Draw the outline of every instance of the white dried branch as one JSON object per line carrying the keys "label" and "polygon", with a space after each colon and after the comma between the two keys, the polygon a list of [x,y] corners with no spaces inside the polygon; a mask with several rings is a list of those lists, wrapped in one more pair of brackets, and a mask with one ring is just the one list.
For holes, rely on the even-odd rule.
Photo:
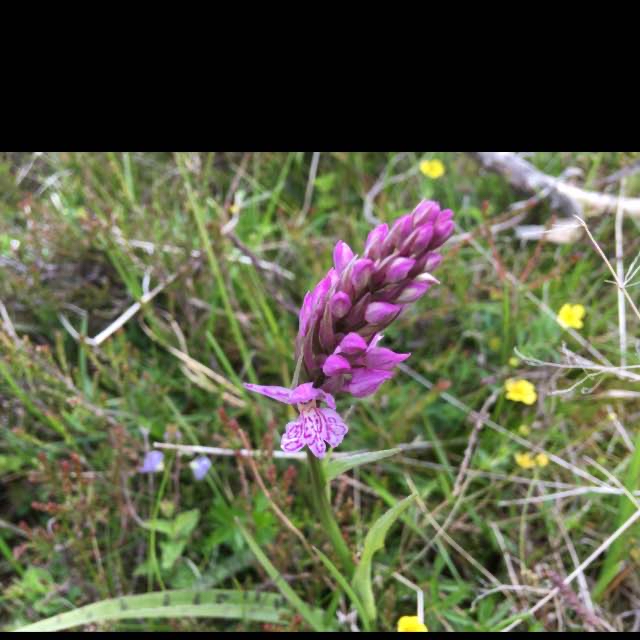
{"label": "white dried branch", "polygon": [[553,206],[557,206],[568,214],[581,217],[615,211],[620,203],[629,215],[635,217],[640,217],[640,198],[624,198],[582,189],[555,177],[547,175],[513,152],[475,152],[470,154],[480,161],[483,166],[502,175],[516,188],[529,193],[537,194],[543,191],[548,191]]}

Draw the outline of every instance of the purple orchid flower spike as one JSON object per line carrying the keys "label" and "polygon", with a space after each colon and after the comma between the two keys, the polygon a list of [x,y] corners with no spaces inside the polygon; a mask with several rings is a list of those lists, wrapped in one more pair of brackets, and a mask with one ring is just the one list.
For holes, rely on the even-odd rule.
{"label": "purple orchid flower spike", "polygon": [[[340,444],[348,431],[348,427],[335,410],[335,401],[332,395],[320,389],[315,389],[311,383],[304,383],[292,389],[275,386],[264,386],[245,383],[245,388],[283,403],[297,406],[300,413],[298,419],[287,424],[281,440],[281,448],[287,452],[298,452],[306,445],[316,457],[323,458],[326,453],[326,444],[334,448]],[[317,401],[323,401],[329,408],[317,408]]]}
{"label": "purple orchid flower spike", "polygon": [[[426,294],[439,281],[430,273],[441,263],[442,257],[438,250],[454,231],[453,213],[449,210],[442,210],[436,202],[424,200],[412,212],[398,218],[392,225],[381,224],[369,232],[362,253],[358,254],[343,241],[338,241],[333,252],[333,266],[313,289],[305,295],[300,311],[295,354],[307,382],[292,389],[246,384],[246,388],[281,402],[298,406],[300,417],[287,425],[280,445],[286,451],[298,451],[306,445],[319,459],[325,455],[327,442],[332,448],[340,444],[348,429],[336,411],[333,394],[346,393],[356,397],[371,396],[387,380],[393,377],[397,365],[409,357],[410,353],[398,353],[378,345],[383,331],[409,306]],[[317,402],[324,402],[328,408],[317,408]]]}
{"label": "purple orchid flower spike", "polygon": [[[426,294],[438,281],[431,273],[441,262],[443,256],[437,251],[454,231],[453,214],[450,210],[441,210],[436,202],[424,200],[411,212],[399,218],[391,225],[381,224],[369,233],[362,254],[358,255],[344,241],[338,241],[333,252],[333,266],[311,292],[305,296],[299,316],[299,328],[296,344],[296,357],[302,357],[306,379],[312,381],[315,387],[334,394],[344,391],[359,398],[374,393],[385,380],[391,378],[394,366],[406,358],[409,354],[395,354],[389,350],[369,352],[375,338],[410,305]],[[368,358],[363,362],[362,355],[366,350]]]}

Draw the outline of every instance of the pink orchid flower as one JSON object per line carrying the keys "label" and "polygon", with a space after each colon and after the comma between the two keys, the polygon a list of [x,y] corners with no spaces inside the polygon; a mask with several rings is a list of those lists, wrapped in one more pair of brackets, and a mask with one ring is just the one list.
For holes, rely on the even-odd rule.
{"label": "pink orchid flower", "polygon": [[[287,452],[296,452],[300,450],[306,445],[316,457],[323,458],[326,453],[326,444],[334,448],[340,444],[349,429],[335,409],[335,401],[332,395],[320,389],[314,388],[312,382],[307,382],[292,389],[276,386],[264,386],[247,383],[243,384],[247,389],[283,403],[297,406],[300,413],[298,419],[287,424],[281,440],[281,448]],[[329,408],[317,408],[318,401],[324,402]]]}

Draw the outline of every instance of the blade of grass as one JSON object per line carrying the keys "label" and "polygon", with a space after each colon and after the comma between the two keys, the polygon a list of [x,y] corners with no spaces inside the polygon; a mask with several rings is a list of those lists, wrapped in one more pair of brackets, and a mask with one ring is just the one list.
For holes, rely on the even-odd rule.
{"label": "blade of grass", "polygon": [[242,335],[236,315],[232,307],[220,266],[212,247],[206,228],[204,212],[198,202],[189,178],[182,162],[178,160],[178,166],[186,188],[191,210],[196,223],[202,244],[205,250],[212,273],[217,284],[218,289],[234,340],[243,359],[243,365],[246,369],[251,382],[257,383],[257,378],[251,362],[246,344]]}
{"label": "blade of grass", "polygon": [[[608,549],[597,581],[592,593],[593,601],[601,601],[609,585],[621,569],[621,564],[628,556],[628,539],[630,532],[616,540]],[[634,451],[625,478],[624,485],[631,493],[640,488],[640,433],[636,438]],[[618,514],[616,521],[616,528],[621,527],[632,515],[636,507],[624,493],[620,498]]]}
{"label": "blade of grass", "polygon": [[316,631],[324,631],[319,612],[310,609],[308,605],[301,600],[267,557],[255,540],[237,518],[234,518],[236,525],[257,559],[265,571],[284,596],[309,625]]}
{"label": "blade of grass", "polygon": [[366,632],[371,630],[371,621],[361,600],[349,584],[347,580],[344,576],[331,561],[328,557],[315,547],[313,549],[329,572],[343,590],[357,610]]}
{"label": "blade of grass", "polygon": [[48,632],[66,629],[80,625],[94,624],[111,620],[157,618],[172,618],[203,617],[257,621],[259,622],[282,623],[282,613],[288,613],[281,598],[275,594],[257,591],[223,590],[178,590],[158,592],[110,599],[90,604],[17,629],[16,632]]}

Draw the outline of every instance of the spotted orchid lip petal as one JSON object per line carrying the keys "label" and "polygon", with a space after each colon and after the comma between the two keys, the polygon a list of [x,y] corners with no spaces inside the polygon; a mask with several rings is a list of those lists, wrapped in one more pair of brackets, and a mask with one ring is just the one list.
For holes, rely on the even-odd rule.
{"label": "spotted orchid lip petal", "polygon": [[281,447],[284,452],[296,452],[301,450],[305,446],[305,442],[302,436],[303,432],[303,427],[301,418],[298,418],[298,420],[291,422],[286,425],[285,432],[281,439]]}
{"label": "spotted orchid lip petal", "polygon": [[334,448],[340,444],[348,431],[348,427],[337,412],[331,409],[312,408],[302,412],[297,420],[287,424],[281,440],[281,448],[287,452],[296,452],[307,446],[316,457],[323,458],[326,453],[327,444]]}
{"label": "spotted orchid lip petal", "polygon": [[324,440],[333,448],[337,447],[342,441],[348,430],[348,428],[338,413],[329,409],[322,409],[321,412],[325,421]]}

